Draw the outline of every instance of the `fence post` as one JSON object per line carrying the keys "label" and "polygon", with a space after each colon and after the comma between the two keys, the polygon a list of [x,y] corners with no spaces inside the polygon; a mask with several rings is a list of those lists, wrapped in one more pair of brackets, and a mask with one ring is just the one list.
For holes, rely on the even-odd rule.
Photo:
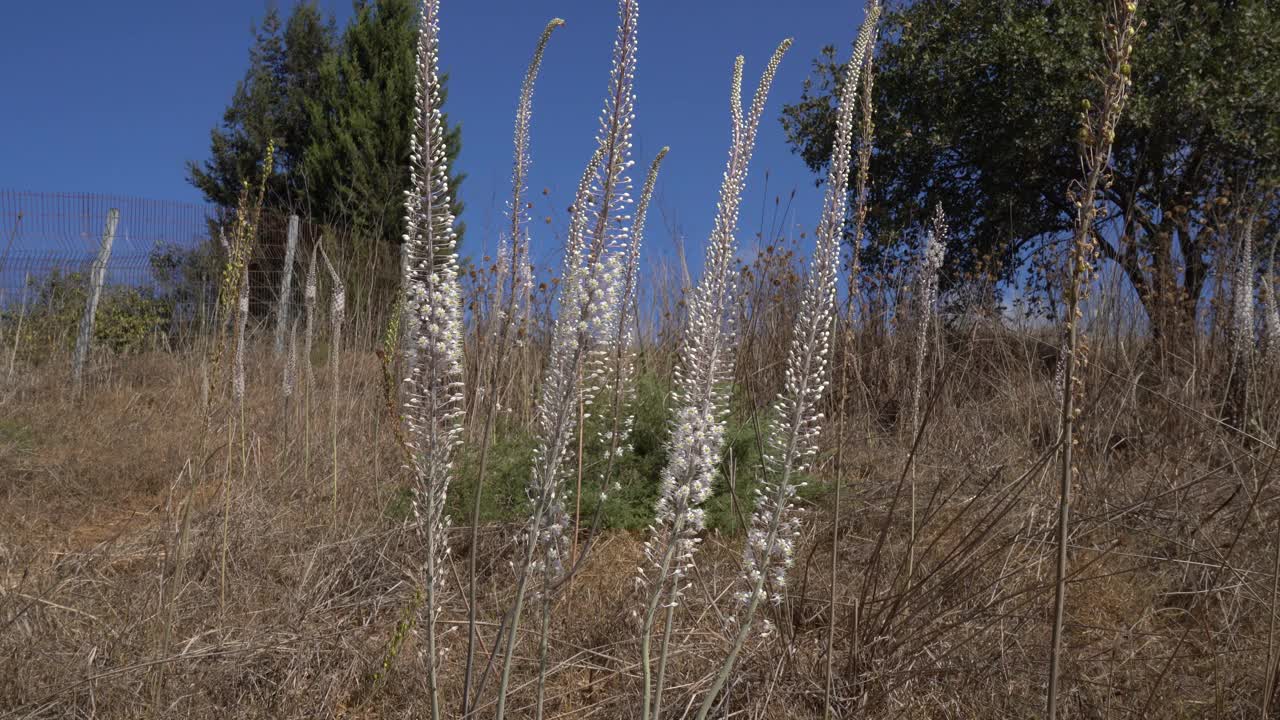
{"label": "fence post", "polygon": [[281,288],[278,302],[277,317],[274,339],[274,350],[277,357],[283,352],[285,335],[291,308],[291,288],[294,259],[299,231],[299,217],[295,214],[291,214],[288,219],[288,229]]}
{"label": "fence post", "polygon": [[83,369],[91,346],[96,311],[119,219],[119,209],[111,208],[108,212],[98,255],[90,270],[89,288],[85,311],[80,324],[73,360],[73,384],[78,391],[81,385]]}

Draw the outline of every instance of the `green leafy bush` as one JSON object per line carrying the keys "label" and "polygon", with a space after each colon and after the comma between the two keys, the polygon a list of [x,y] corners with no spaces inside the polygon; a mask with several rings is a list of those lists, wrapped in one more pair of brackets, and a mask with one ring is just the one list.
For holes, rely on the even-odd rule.
{"label": "green leafy bush", "polygon": [[[21,331],[18,335],[19,353],[27,362],[37,362],[51,355],[73,350],[87,298],[88,286],[86,274],[81,272],[66,273],[56,270],[29,286],[25,314],[19,305],[7,307],[0,315],[0,322],[6,329],[6,335],[17,331],[21,315]],[[136,353],[147,348],[167,331],[173,306],[168,299],[157,296],[153,289],[128,286],[105,286],[99,298],[94,329],[94,347],[118,354]]]}

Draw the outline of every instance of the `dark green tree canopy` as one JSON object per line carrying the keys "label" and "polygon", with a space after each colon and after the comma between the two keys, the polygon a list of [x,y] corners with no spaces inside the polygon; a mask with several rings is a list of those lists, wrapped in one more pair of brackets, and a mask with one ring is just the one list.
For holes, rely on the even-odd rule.
{"label": "dark green tree canopy", "polygon": [[[310,123],[310,136],[300,168],[312,190],[312,214],[321,218],[342,218],[358,233],[375,235],[391,245],[398,245],[402,236],[404,192],[409,186],[409,136],[414,115],[417,24],[417,8],[413,0],[358,0],[351,25],[345,31],[339,47],[320,68],[320,91],[306,98],[306,113]],[[460,126],[447,124],[446,155],[452,165],[460,148]],[[455,191],[463,178],[451,173],[451,187],[455,192],[454,214],[456,218],[462,210]]]}
{"label": "dark green tree canopy", "polygon": [[[1104,6],[1092,0],[915,0],[886,13],[877,54],[874,101],[877,127],[871,173],[873,192],[869,224],[873,247],[863,253],[869,262],[913,239],[925,224],[934,203],[943,203],[953,232],[947,261],[954,280],[986,256],[1002,261],[1008,279],[1033,252],[1047,248],[1071,226],[1067,186],[1080,176],[1077,136],[1083,104],[1098,97]],[[1223,229],[1222,208],[1249,206],[1274,228],[1278,205],[1272,190],[1280,176],[1280,5],[1266,0],[1140,0],[1139,17],[1143,20],[1132,64],[1134,90],[1114,143],[1115,180],[1103,193],[1109,211],[1099,226],[1103,256],[1123,267],[1159,333],[1174,325],[1184,326],[1202,296]],[[817,59],[800,101],[785,108],[782,120],[794,149],[815,171],[822,170],[830,151],[840,67],[830,47]]]}
{"label": "dark green tree canopy", "polygon": [[[332,18],[325,19],[313,0],[299,1],[285,22],[271,9],[256,32],[248,70],[237,86],[221,124],[211,132],[210,158],[202,163],[188,162],[189,181],[221,208],[234,208],[243,179],[256,176],[268,139],[276,140],[276,167],[266,195],[267,208],[291,212],[344,228],[357,247],[343,248],[349,262],[380,268],[395,255],[402,234],[404,190],[408,187],[409,137],[415,101],[414,75],[418,8],[412,0],[357,0],[353,19],[339,38]],[[454,124],[447,136],[447,154],[451,164],[460,148],[460,128]],[[455,190],[462,177],[451,175]],[[455,215],[462,207],[455,202]]]}
{"label": "dark green tree canopy", "polygon": [[269,138],[276,140],[276,173],[271,179],[265,201],[268,207],[297,209],[306,206],[307,188],[299,172],[302,155],[310,142],[311,130],[305,107],[308,100],[320,91],[320,67],[334,52],[337,35],[332,18],[324,19],[314,2],[299,2],[285,23],[274,8],[268,11],[256,33],[246,73],[236,88],[220,125],[211,131],[210,158],[202,163],[188,162],[188,179],[208,200],[223,208],[235,207],[243,179],[255,177]]}

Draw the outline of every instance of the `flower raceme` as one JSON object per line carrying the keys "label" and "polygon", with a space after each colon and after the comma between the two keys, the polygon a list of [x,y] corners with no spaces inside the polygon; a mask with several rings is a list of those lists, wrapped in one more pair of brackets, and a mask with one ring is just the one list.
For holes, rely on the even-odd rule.
{"label": "flower raceme", "polygon": [[738,245],[736,233],[740,206],[759,121],[776,71],[791,43],[789,39],[780,44],[763,73],[749,112],[744,115],[741,102],[743,57],[736,58],[730,94],[732,137],[702,278],[693,291],[688,304],[688,318],[675,377],[677,405],[669,445],[669,462],[661,474],[655,521],[645,548],[651,571],[642,577],[649,586],[651,608],[665,592],[671,593],[668,602],[674,602],[682,591],[684,578],[705,519],[701,505],[709,497],[723,444],[724,418],[727,411],[729,374],[737,341],[732,314],[736,278],[732,268]]}
{"label": "flower raceme", "polygon": [[780,603],[793,557],[800,526],[793,500],[801,484],[795,478],[809,471],[817,454],[822,418],[818,406],[829,385],[830,366],[840,243],[847,211],[847,202],[858,79],[880,12],[879,3],[873,3],[868,9],[849,62],[837,112],[836,133],[814,253],[802,295],[789,348],[783,389],[776,402],[765,440],[765,481],[757,497],[743,554],[744,569],[736,595],[741,603],[736,619],[739,627],[732,647],[702,703],[696,717],[705,720],[733,668],[737,656],[750,633],[755,612],[765,599]]}
{"label": "flower raceme", "polygon": [[420,7],[416,50],[414,115],[410,140],[410,184],[405,200],[406,275],[403,279],[408,339],[405,349],[407,371],[404,416],[413,483],[413,507],[416,526],[424,542],[423,579],[426,646],[424,651],[433,718],[441,717],[438,676],[439,651],[436,644],[435,623],[442,605],[440,597],[445,585],[440,579],[446,562],[448,520],[444,508],[461,437],[463,409],[461,295],[458,278],[455,229],[447,171],[441,89],[438,66],[440,0],[425,0]]}
{"label": "flower raceme", "polygon": [[829,385],[832,328],[835,315],[839,244],[847,209],[847,192],[850,172],[858,77],[880,10],[876,4],[867,13],[847,68],[837,118],[837,129],[815,249],[789,348],[783,390],[776,402],[766,439],[766,481],[760,492],[744,551],[744,588],[737,594],[746,609],[744,624],[749,623],[755,604],[766,598],[778,603],[794,558],[794,543],[799,531],[799,520],[793,512],[793,500],[800,485],[794,478],[809,471],[816,455],[823,416],[817,408]]}
{"label": "flower raceme", "polygon": [[1240,243],[1236,260],[1233,285],[1232,342],[1233,362],[1243,364],[1246,370],[1252,356],[1255,340],[1254,293],[1254,277],[1252,242],[1252,217],[1242,223]]}
{"label": "flower raceme", "polygon": [[926,234],[924,244],[918,261],[916,282],[917,310],[915,324],[915,363],[911,403],[911,432],[919,432],[920,425],[919,412],[924,382],[924,365],[927,352],[928,330],[935,317],[939,285],[939,274],[944,260],[948,230],[942,205],[937,205],[935,209],[932,227]]}

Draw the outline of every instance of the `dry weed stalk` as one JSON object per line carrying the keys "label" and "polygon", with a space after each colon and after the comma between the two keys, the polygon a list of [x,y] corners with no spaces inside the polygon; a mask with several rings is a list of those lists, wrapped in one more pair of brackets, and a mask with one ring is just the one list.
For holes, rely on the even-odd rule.
{"label": "dry weed stalk", "polygon": [[[248,178],[242,181],[231,243],[220,232],[220,239],[227,256],[221,272],[211,353],[201,366],[207,370],[201,381],[201,393],[208,399],[201,404],[203,415],[195,451],[187,460],[190,479],[182,502],[177,531],[171,549],[173,561],[166,564],[159,579],[162,606],[156,617],[162,628],[159,634],[158,649],[160,658],[168,655],[172,638],[173,595],[185,581],[185,554],[190,528],[194,495],[203,477],[215,415],[214,398],[226,398],[222,388],[227,326],[238,328],[236,334],[239,382],[233,377],[232,395],[239,397],[243,425],[243,332],[239,330],[247,320],[248,307],[247,298],[248,266],[258,228],[267,182],[274,169],[274,140],[268,140],[255,192]],[[226,471],[222,485],[223,503],[219,579],[219,608],[225,608],[229,537],[230,493],[229,471],[234,447],[234,419],[228,410]],[[161,664],[155,667],[151,680],[152,716],[162,716],[166,686],[165,667]]]}
{"label": "dry weed stalk", "polygon": [[[249,310],[249,267],[255,244],[267,182],[273,171],[274,155],[274,142],[269,140],[254,200],[250,203],[250,185],[244,181],[227,267],[224,271],[224,291],[234,290],[236,303],[230,317],[234,330],[233,343],[232,398],[237,405],[241,444],[241,460],[242,482],[247,471],[248,454],[247,441],[247,424],[245,410],[245,359]],[[223,498],[222,547],[220,561],[220,607],[225,609],[229,537],[229,523],[231,499],[231,471],[236,422],[235,418],[228,414],[227,425],[227,455],[223,483]],[[230,302],[230,292],[226,301]]]}

